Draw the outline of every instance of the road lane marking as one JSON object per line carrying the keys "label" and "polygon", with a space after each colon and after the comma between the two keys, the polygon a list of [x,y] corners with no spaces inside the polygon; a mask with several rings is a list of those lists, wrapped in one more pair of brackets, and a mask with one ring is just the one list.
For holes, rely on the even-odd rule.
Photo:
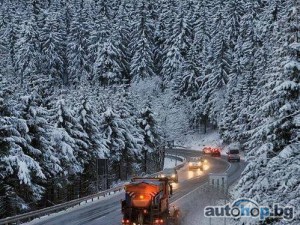
{"label": "road lane marking", "polygon": [[75,222],[74,224],[72,223],[74,225],[78,225],[85,224],[89,222],[93,221],[97,219],[105,217],[106,215],[119,210],[119,205],[116,205],[116,206],[109,208],[103,211],[99,211],[97,214],[97,212],[92,214],[87,217],[82,218],[76,221],[73,222]]}
{"label": "road lane marking", "polygon": [[[205,182],[205,183],[192,190],[192,191],[187,193],[176,200],[171,203],[174,203],[180,200],[193,193],[199,189],[203,186],[207,184],[209,182]],[[221,160],[227,163],[228,165],[227,170],[226,168],[225,172],[229,172],[228,171],[231,167],[232,164],[228,162],[224,159],[220,158],[222,159],[217,159],[220,160]]]}
{"label": "road lane marking", "polygon": [[209,182],[205,182],[205,183],[192,190],[192,191],[187,193],[176,200],[171,203],[174,203],[180,200],[193,193],[197,190]]}

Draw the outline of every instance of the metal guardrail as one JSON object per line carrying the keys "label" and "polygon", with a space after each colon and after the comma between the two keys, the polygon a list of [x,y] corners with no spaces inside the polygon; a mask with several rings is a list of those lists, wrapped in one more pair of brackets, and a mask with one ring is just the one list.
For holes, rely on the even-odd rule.
{"label": "metal guardrail", "polygon": [[179,162],[180,161],[182,162],[173,168],[177,169],[175,170],[177,170],[183,167],[186,161],[187,160],[183,157],[176,155],[170,154],[166,154],[166,157],[177,158]]}
{"label": "metal guardrail", "polygon": [[[12,217],[8,217],[3,219],[0,219],[0,225],[6,225],[15,224],[19,225],[22,221],[27,222],[31,221],[32,219],[39,218],[43,216],[58,212],[81,204],[82,202],[86,202],[90,200],[94,201],[94,197],[95,198],[99,199],[101,197],[105,197],[106,195],[110,195],[112,192],[115,193],[124,189],[124,185],[121,185],[98,193],[70,201],[53,206],[38,210],[18,215]],[[175,167],[177,169],[181,168],[184,164],[185,160],[182,161],[184,162],[180,164]],[[162,171],[149,175],[147,176],[157,176]],[[173,157],[178,157],[179,159],[183,159],[179,156],[169,155]]]}
{"label": "metal guardrail", "polygon": [[95,197],[96,198],[105,197],[106,195],[110,195],[111,192],[117,192],[123,190],[124,186],[123,185],[121,186],[115,187],[98,193],[70,201],[53,206],[38,210],[18,215],[12,217],[8,217],[3,219],[0,219],[0,225],[8,225],[12,223],[15,224],[19,224],[23,220],[28,220],[28,221],[34,218],[39,218],[43,216],[51,214],[68,208],[73,207],[76,205],[80,205],[83,202],[88,202],[86,201],[91,200],[93,201]]}

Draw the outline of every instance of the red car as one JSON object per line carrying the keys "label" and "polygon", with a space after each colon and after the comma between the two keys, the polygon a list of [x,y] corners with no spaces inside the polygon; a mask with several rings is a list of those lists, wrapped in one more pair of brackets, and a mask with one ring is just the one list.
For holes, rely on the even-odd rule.
{"label": "red car", "polygon": [[211,151],[211,156],[216,157],[221,157],[221,152],[219,148],[213,148]]}

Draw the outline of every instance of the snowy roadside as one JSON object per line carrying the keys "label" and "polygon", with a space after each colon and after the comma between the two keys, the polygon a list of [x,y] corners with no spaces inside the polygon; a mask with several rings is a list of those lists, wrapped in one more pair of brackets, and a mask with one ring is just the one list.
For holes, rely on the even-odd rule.
{"label": "snowy roadside", "polygon": [[[181,164],[185,162],[185,158],[180,156],[168,157],[173,155],[166,155],[164,162],[164,169],[167,168],[173,168],[180,165]],[[175,157],[177,158],[174,158]],[[178,159],[179,158],[181,159]]]}
{"label": "snowy roadside", "polygon": [[[164,161],[164,169],[167,168],[172,168],[176,166],[176,159],[172,158],[170,158],[166,157]],[[178,159],[177,162],[178,164]]]}
{"label": "snowy roadside", "polygon": [[217,131],[213,131],[213,132],[202,134],[197,133],[191,134],[188,135],[183,138],[180,144],[183,146],[184,146],[189,149],[197,150],[202,151],[202,150],[204,146],[219,147],[223,146],[223,144],[219,134]]}
{"label": "snowy roadside", "polygon": [[[231,146],[235,145],[238,143],[233,143],[229,145],[225,145],[220,137],[219,133],[217,131],[213,131],[205,134],[193,133],[185,136],[181,141],[176,143],[177,144],[188,149],[202,151],[205,146],[214,147],[219,147],[221,151],[221,155],[226,155],[227,150],[228,152],[228,147]],[[244,160],[245,159],[243,151],[240,151],[240,155],[242,160]]]}

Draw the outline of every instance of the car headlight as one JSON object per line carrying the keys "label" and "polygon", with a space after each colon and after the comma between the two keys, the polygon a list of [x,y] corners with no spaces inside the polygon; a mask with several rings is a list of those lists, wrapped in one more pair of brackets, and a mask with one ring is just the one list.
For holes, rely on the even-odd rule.
{"label": "car headlight", "polygon": [[205,158],[204,162],[207,163],[207,160]]}
{"label": "car headlight", "polygon": [[177,176],[174,174],[172,174],[171,177],[174,178]]}
{"label": "car headlight", "polygon": [[192,162],[189,162],[189,166],[192,166]]}
{"label": "car headlight", "polygon": [[161,177],[164,178],[166,176],[163,174],[161,174]]}

